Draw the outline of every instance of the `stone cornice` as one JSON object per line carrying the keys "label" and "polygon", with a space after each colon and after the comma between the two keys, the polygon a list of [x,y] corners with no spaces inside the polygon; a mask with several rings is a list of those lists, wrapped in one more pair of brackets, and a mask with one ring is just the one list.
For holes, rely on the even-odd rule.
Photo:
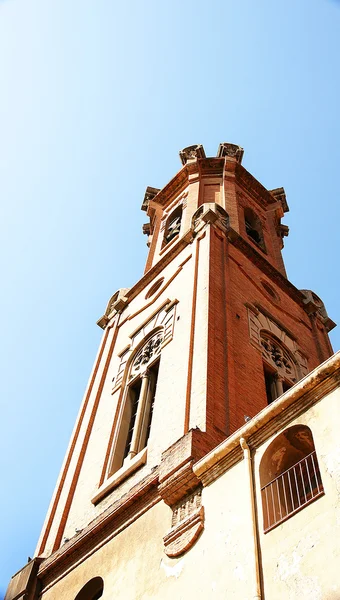
{"label": "stone cornice", "polygon": [[305,297],[303,293],[299,290],[283,275],[273,266],[268,261],[254,246],[234,230],[231,227],[227,235],[230,242],[241,251],[270,278],[295,300],[300,306],[306,310]]}
{"label": "stone cornice", "polygon": [[190,174],[192,170],[192,165],[190,164],[184,166],[158,193],[154,196],[150,202],[149,207],[147,212],[148,216],[154,205],[158,205],[163,207],[166,203],[176,195],[180,194],[185,188],[189,183],[188,179]]}
{"label": "stone cornice", "polygon": [[240,445],[240,438],[246,439],[250,447],[256,449],[268,439],[279,429],[285,426],[340,385],[340,351],[334,355],[311,372],[279,398],[264,409],[228,438],[194,465],[193,470],[205,487],[223,474],[231,467],[242,459],[242,451]]}
{"label": "stone cornice", "polygon": [[182,250],[192,242],[193,238],[193,234],[191,230],[188,230],[187,234],[185,234],[160,258],[158,262],[145,273],[142,278],[138,280],[134,286],[130,288],[130,289],[126,296],[129,302],[138,295],[158,274],[162,272],[167,265],[177,256],[181,253]]}
{"label": "stone cornice", "polygon": [[235,163],[235,173],[237,182],[243,190],[248,193],[250,192],[255,201],[263,208],[268,208],[269,205],[273,205],[273,207],[278,204],[279,200],[272,194],[250,173],[239,163]]}

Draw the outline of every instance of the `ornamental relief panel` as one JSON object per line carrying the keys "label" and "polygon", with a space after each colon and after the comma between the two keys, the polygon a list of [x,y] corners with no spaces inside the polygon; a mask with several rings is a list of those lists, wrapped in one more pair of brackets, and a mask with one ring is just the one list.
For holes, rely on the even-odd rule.
{"label": "ornamental relief panel", "polygon": [[160,353],[164,335],[163,330],[159,331],[147,341],[145,345],[140,349],[135,358],[132,364],[130,372],[130,377],[132,378],[141,373],[147,370],[148,366]]}
{"label": "ornamental relief panel", "polygon": [[201,489],[197,489],[195,492],[184,498],[173,508],[172,522],[170,531],[163,537],[164,545],[164,549],[167,556],[172,557],[176,557],[181,555],[190,549],[202,532],[204,528],[204,507],[202,506]]}
{"label": "ornamental relief panel", "polygon": [[287,332],[280,328],[278,324],[265,315],[259,309],[248,307],[248,320],[250,339],[252,345],[262,352],[264,357],[284,378],[288,379],[294,383],[309,373],[307,359],[301,352],[295,340],[289,336]]}
{"label": "ornamental relief panel", "polygon": [[271,338],[263,332],[261,332],[261,339],[262,353],[267,362],[272,366],[279,375],[285,379],[287,379],[294,383],[298,380],[296,369],[294,362],[289,354],[275,339]]}
{"label": "ornamental relief panel", "polygon": [[143,371],[147,366],[161,351],[162,347],[172,340],[174,327],[177,301],[164,306],[155,314],[138,330],[131,336],[131,344],[120,356],[120,363],[116,375],[113,379],[113,389],[112,393],[121,385],[127,363],[132,353],[144,339],[148,337],[152,331],[158,327],[161,328],[150,338],[149,338],[139,351],[136,356],[132,366],[131,373],[134,376]]}

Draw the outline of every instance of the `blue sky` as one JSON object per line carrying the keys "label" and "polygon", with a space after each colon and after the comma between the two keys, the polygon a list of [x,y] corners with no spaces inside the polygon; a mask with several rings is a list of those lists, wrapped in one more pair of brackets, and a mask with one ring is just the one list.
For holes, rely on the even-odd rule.
{"label": "blue sky", "polygon": [[[107,300],[118,287],[130,287],[142,274],[147,248],[140,228],[146,217],[140,210],[146,186],[162,187],[180,168],[178,151],[189,144],[202,143],[208,155],[215,155],[219,143],[227,140],[245,147],[244,166],[269,189],[285,186],[290,210],[284,221],[291,229],[284,253],[289,279],[299,288],[313,289],[324,301],[332,319],[340,322],[338,277],[340,125],[339,39],[340,3],[330,0],[257,0],[171,1],[60,0],[7,0],[0,2],[0,131],[1,267],[3,287],[0,299],[1,335],[1,498],[0,597],[11,575],[23,565],[34,550],[102,333],[95,323],[103,313]],[[335,351],[340,348],[340,333],[336,330],[331,336]]]}

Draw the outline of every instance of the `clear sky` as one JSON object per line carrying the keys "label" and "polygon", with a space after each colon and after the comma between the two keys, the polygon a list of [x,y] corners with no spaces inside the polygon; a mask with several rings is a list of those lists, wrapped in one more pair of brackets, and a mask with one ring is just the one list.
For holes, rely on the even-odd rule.
{"label": "clear sky", "polygon": [[[180,168],[178,151],[185,146],[202,142],[208,155],[215,155],[220,142],[229,141],[245,147],[244,166],[269,189],[285,186],[290,211],[283,221],[291,227],[284,254],[289,278],[299,288],[313,289],[324,301],[331,317],[340,323],[338,270],[340,129],[339,122],[340,92],[339,69],[340,3],[330,0],[162,0],[6,0],[0,2],[0,129],[1,269],[3,285],[0,300],[1,336],[1,402],[0,597],[11,575],[32,556],[102,333],[96,325],[110,296],[120,287],[129,287],[141,276],[146,255],[146,239],[140,231],[146,215],[139,211],[146,186],[163,187]],[[336,330],[331,336],[335,350],[340,348],[340,333]]]}

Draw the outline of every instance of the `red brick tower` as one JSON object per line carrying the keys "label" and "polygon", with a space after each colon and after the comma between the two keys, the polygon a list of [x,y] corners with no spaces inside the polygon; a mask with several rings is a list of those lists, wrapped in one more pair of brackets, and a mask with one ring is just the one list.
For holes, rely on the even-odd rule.
{"label": "red brick tower", "polygon": [[[145,225],[145,232],[151,233],[149,241],[150,249],[145,272],[160,265],[166,253],[180,250],[180,244],[196,243],[197,249],[195,274],[193,284],[191,347],[190,360],[194,360],[195,340],[202,335],[202,326],[207,333],[206,428],[214,434],[229,435],[316,366],[333,354],[327,333],[334,325],[327,315],[322,301],[311,291],[296,289],[287,278],[282,256],[283,238],[288,235],[288,227],[280,223],[281,219],[288,210],[284,189],[280,188],[268,191],[241,165],[243,149],[233,144],[225,143],[220,145],[217,158],[206,158],[202,145],[190,146],[180,153],[184,169],[161,191],[148,188],[143,208],[150,217],[150,225]],[[208,306],[206,321],[202,323],[197,288],[201,261],[207,260],[200,252],[201,241],[206,235],[205,251],[208,256],[207,299]],[[190,392],[187,396],[186,427],[197,426],[190,418]],[[176,228],[167,237],[166,229],[173,222]],[[189,363],[188,382],[192,380],[192,365]]]}
{"label": "red brick tower", "polygon": [[[22,585],[32,586],[31,600],[41,591],[44,600],[59,598],[99,598],[103,592],[102,577],[126,600],[126,591],[115,577],[111,564],[120,557],[123,570],[122,548],[114,539],[121,531],[138,526],[140,515],[152,513],[153,506],[162,512],[158,525],[164,533],[164,552],[171,558],[184,553],[194,544],[204,526],[204,511],[201,501],[202,483],[194,471],[194,464],[332,354],[327,332],[335,325],[328,317],[322,302],[312,291],[296,289],[287,279],[281,253],[283,238],[289,231],[280,221],[288,208],[283,188],[268,191],[241,165],[243,150],[239,146],[226,143],[220,145],[216,158],[206,158],[202,145],[190,146],[179,153],[184,166],[163,189],[147,188],[142,208],[150,219],[143,229],[148,236],[149,252],[144,275],[131,289],[119,289],[111,298],[104,314],[98,322],[104,334],[55,491],[37,547],[36,558],[13,579],[6,600],[22,597]],[[137,538],[131,533],[133,558]],[[142,559],[141,573],[146,574],[149,568]],[[91,585],[91,594],[77,591]]]}

